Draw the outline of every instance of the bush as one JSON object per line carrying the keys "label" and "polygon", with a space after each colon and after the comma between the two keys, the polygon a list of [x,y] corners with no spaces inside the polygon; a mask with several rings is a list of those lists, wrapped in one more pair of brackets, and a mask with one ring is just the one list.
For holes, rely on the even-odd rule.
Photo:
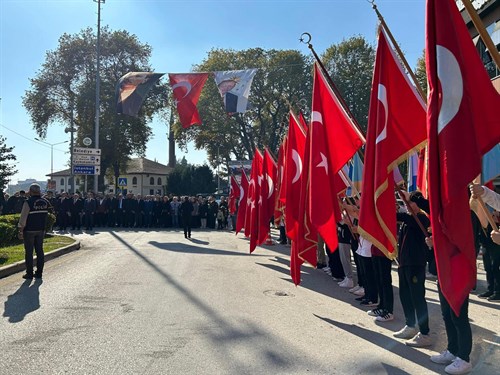
{"label": "bush", "polygon": [[3,247],[8,245],[11,244],[17,240],[17,227],[13,225],[4,222],[0,222],[0,247]]}
{"label": "bush", "polygon": [[[9,215],[0,215],[0,247],[5,246],[12,243],[17,241],[17,226],[20,218],[20,214],[11,214]],[[46,225],[45,229],[46,233],[51,232],[54,224],[56,220],[55,214],[49,213],[47,217]]]}

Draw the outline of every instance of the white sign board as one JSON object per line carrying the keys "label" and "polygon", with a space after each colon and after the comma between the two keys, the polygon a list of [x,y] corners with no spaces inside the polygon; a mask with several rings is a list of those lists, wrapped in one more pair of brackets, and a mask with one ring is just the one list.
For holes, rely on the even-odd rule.
{"label": "white sign board", "polygon": [[101,157],[100,156],[90,155],[86,155],[74,154],[73,157],[73,164],[76,165],[100,165],[100,161]]}
{"label": "white sign board", "polygon": [[101,149],[91,148],[74,147],[73,150],[73,154],[86,155],[101,155]]}

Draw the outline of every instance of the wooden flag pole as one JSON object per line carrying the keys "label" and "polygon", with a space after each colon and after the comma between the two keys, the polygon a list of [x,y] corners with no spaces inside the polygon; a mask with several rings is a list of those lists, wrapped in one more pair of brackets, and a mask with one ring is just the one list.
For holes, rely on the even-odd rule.
{"label": "wooden flag pole", "polygon": [[[330,76],[327,71],[313,47],[311,43],[312,38],[310,34],[306,32],[304,32],[299,40],[301,42],[307,45],[313,54],[314,58],[318,63],[331,88],[348,116],[353,124],[363,136],[365,139],[366,137],[364,133],[359,124],[350,110],[347,104],[343,98],[335,84]],[[307,36],[307,41],[303,36]]]}
{"label": "wooden flag pole", "polygon": [[390,39],[392,44],[396,50],[405,68],[412,79],[417,90],[424,101],[426,103],[426,98],[425,94],[420,85],[413,71],[409,65],[404,55],[391,32],[384,19],[377,7],[374,0],[368,2],[372,3],[372,7],[376,13],[382,27]]}
{"label": "wooden flag pole", "polygon": [[477,13],[470,1],[471,0],[462,0],[462,1],[473,23],[481,38],[485,44],[491,56],[498,68],[500,68],[500,55],[490,36],[486,30]]}
{"label": "wooden flag pole", "polygon": [[409,212],[415,220],[425,237],[429,237],[430,235],[427,229],[426,230],[416,214],[414,213],[409,204],[409,203],[398,184],[396,184],[396,188],[398,193],[400,197],[404,202],[407,207]]}

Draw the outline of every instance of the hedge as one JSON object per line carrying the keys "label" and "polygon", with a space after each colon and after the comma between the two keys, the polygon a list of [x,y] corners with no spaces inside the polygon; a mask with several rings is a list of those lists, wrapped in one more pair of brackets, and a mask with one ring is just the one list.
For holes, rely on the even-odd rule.
{"label": "hedge", "polygon": [[[20,218],[20,214],[11,214],[7,215],[0,215],[0,247],[2,247],[20,242],[17,238],[17,226]],[[54,214],[49,213],[47,219],[46,228],[46,232],[51,232],[56,219]]]}

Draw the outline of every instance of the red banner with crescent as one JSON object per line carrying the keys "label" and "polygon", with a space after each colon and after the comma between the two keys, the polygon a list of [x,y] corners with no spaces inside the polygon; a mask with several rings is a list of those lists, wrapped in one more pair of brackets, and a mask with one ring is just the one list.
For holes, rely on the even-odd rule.
{"label": "red banner with crescent", "polygon": [[208,77],[208,73],[190,73],[186,74],[169,74],[169,78],[180,121],[183,128],[188,128],[193,125],[199,125],[202,123],[198,112],[197,105],[203,87]]}

